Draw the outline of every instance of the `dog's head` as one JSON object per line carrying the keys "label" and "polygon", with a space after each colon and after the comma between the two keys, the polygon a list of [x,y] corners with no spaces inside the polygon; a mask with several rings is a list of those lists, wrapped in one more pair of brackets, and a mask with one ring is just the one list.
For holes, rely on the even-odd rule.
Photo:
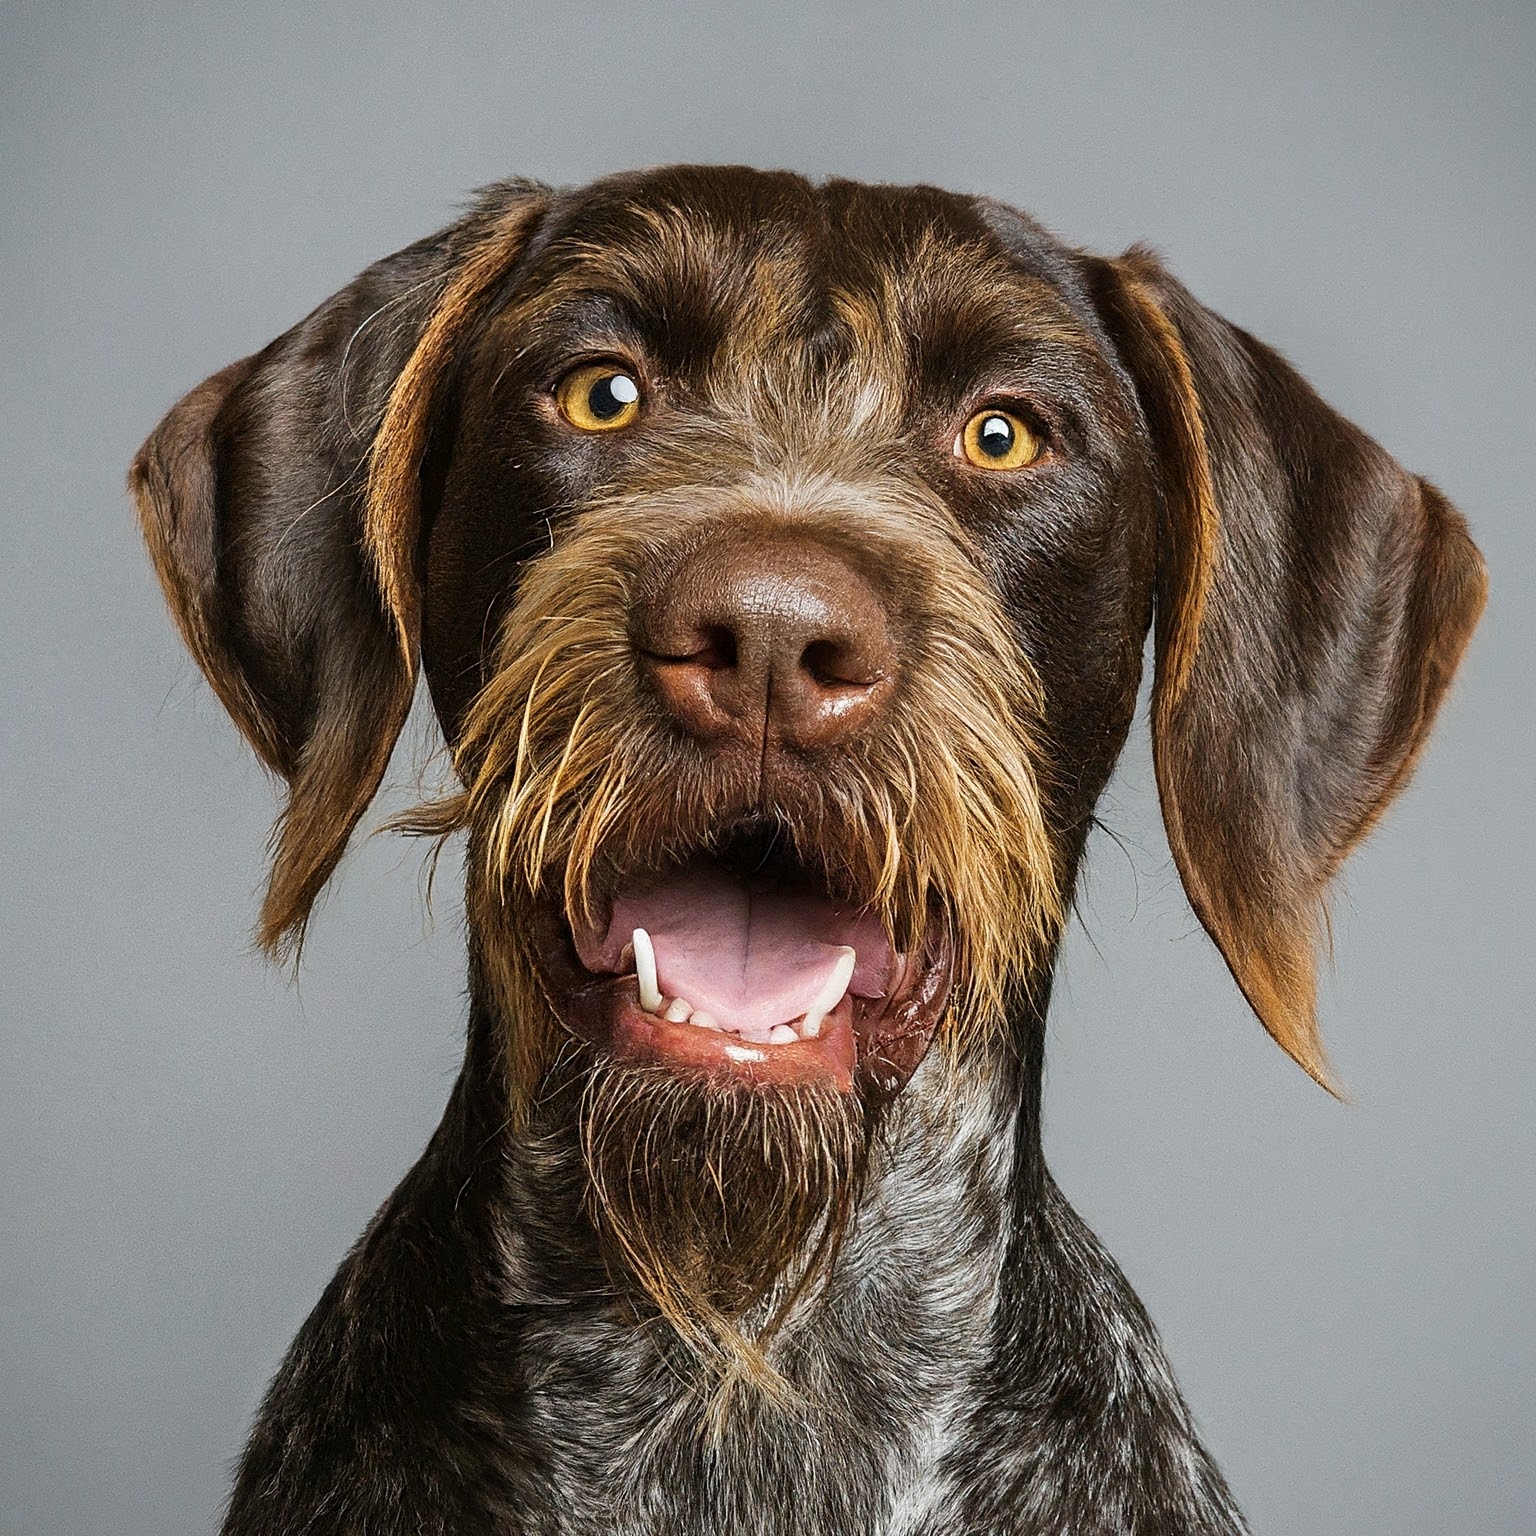
{"label": "dog's head", "polygon": [[[381,262],[263,351],[216,374],[169,413],[132,471],[145,532],[183,635],[247,738],[289,786],[259,933],[273,950],[294,938],[376,789],[423,670],[463,789],[416,819],[430,831],[467,828],[472,942],[480,981],[505,1024],[512,1099],[527,1098],[578,1040],[589,1169],[624,1258],[656,1295],[678,1281],[678,1254],[763,1251],[735,1271],[741,1297],[782,1269],[783,1233],[832,1232],[871,1122],[944,1035],[955,1059],[1007,1049],[1008,1020],[1048,968],[1091,812],[1132,719],[1146,631],[1155,624],[1154,751],[1169,839],[1191,902],[1265,1027],[1310,1074],[1327,1080],[1312,1009],[1319,904],[1329,876],[1403,782],[1483,601],[1482,566],[1456,511],[1321,401],[1274,353],[1203,308],[1145,252],[1107,261],[1063,246],[1015,211],[972,197],[735,170],[675,169],[612,178],[570,193],[507,183],[446,231]],[[676,1157],[652,1180],[634,1141],[715,1148],[684,1195]],[[671,1270],[637,1233],[635,1208],[665,1200]],[[768,1168],[733,1233],[723,1189],[754,1159]],[[712,1304],[735,1311],[741,1298],[712,1280]]]}

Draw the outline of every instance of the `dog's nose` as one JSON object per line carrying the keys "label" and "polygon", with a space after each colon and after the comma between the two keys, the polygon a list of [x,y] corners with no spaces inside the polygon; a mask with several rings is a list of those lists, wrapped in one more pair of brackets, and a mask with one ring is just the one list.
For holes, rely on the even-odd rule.
{"label": "dog's nose", "polygon": [[843,556],[819,542],[747,540],[706,544],[683,560],[635,614],[635,637],[642,664],[666,710],[696,738],[711,743],[735,736],[752,742],[815,751],[846,744],[877,720],[897,682],[897,655],[885,606],[871,582]]}

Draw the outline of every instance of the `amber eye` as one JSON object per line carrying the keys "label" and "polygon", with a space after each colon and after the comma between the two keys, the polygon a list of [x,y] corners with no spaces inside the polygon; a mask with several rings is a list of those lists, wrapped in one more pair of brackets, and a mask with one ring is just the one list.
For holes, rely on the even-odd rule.
{"label": "amber eye", "polygon": [[582,366],[567,374],[556,387],[555,396],[558,407],[567,421],[583,431],[598,432],[615,430],[630,425],[640,413],[641,392],[637,381],[628,371],[609,363]]}
{"label": "amber eye", "polygon": [[992,408],[974,414],[954,442],[954,453],[981,469],[1010,470],[1025,467],[1035,462],[1043,452],[1043,444],[1033,431],[1013,412]]}

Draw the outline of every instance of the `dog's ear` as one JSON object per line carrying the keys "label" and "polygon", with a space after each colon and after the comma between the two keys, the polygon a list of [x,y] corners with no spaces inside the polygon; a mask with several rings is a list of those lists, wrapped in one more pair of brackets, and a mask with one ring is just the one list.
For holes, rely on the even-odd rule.
{"label": "dog's ear", "polygon": [[1325,404],[1277,354],[1202,306],[1145,251],[1133,250],[1117,261],[1089,263],[1097,303],[1137,389],[1161,468],[1162,496],[1156,599],[1153,723],[1156,774],[1170,845],[1190,902],[1270,1035],[1317,1081],[1332,1088],[1315,1018],[1315,967],[1325,886],[1404,783],[1484,603],[1486,572],[1461,517],[1432,485],[1400,468],[1382,448]]}
{"label": "dog's ear", "polygon": [[287,781],[289,797],[273,833],[271,873],[256,936],[271,953],[298,946],[309,911],[379,784],[412,700],[417,662],[420,594],[418,560],[420,471],[443,386],[469,330],[508,276],[546,203],[545,190],[527,182],[489,188],[469,215],[440,233],[378,263],[264,350],[217,373],[176,404],[142,447],[129,473],[144,535],[181,634],[232,717],[264,763]]}

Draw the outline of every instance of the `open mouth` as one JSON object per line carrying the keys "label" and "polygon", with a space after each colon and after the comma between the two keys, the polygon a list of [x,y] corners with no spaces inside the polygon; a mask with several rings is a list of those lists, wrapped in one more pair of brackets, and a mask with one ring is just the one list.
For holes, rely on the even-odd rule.
{"label": "open mouth", "polygon": [[936,923],[913,953],[901,953],[874,913],[832,893],[818,874],[775,852],[772,839],[743,834],[721,853],[700,854],[664,869],[615,880],[593,921],[567,926],[560,913],[546,912],[536,948],[546,993],[567,1028],[621,1060],[776,1083],[818,1082],[887,1095],[899,1090],[921,1059],[939,1022],[950,988],[950,948]]}

